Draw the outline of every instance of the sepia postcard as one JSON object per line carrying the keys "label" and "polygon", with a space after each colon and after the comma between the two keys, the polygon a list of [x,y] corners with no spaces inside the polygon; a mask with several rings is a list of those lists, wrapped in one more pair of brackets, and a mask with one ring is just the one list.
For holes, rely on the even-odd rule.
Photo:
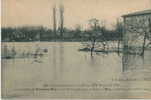
{"label": "sepia postcard", "polygon": [[1,62],[2,94],[2,99],[147,99],[151,98],[151,0],[2,0],[1,29]]}

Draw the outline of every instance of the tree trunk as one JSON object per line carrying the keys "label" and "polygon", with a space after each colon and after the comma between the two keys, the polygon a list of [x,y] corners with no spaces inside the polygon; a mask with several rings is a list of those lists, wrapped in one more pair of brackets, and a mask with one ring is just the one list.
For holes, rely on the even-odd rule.
{"label": "tree trunk", "polygon": [[91,57],[93,55],[94,47],[92,47],[91,50]]}
{"label": "tree trunk", "polygon": [[118,54],[120,51],[120,38],[118,41]]}
{"label": "tree trunk", "polygon": [[144,54],[146,42],[147,34],[147,32],[145,32],[143,43],[141,56],[145,55]]}
{"label": "tree trunk", "polygon": [[92,44],[91,51],[91,57],[93,54],[94,49],[95,45],[95,41],[97,40],[94,40],[96,39],[92,40]]}

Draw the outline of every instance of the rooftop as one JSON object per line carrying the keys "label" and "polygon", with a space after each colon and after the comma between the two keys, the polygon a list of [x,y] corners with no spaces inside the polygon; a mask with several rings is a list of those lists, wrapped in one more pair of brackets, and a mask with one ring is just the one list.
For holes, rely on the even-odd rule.
{"label": "rooftop", "polygon": [[147,9],[149,10],[139,11],[136,12],[123,15],[122,17],[126,17],[135,16],[148,14],[151,14],[151,9]]}

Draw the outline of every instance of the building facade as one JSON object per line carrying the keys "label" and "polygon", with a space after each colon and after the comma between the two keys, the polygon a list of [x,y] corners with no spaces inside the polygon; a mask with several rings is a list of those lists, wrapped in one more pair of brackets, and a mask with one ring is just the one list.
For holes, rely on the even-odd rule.
{"label": "building facade", "polygon": [[137,51],[139,47],[141,47],[145,45],[147,45],[147,43],[151,41],[151,9],[149,10],[141,11],[129,14],[122,16],[124,20],[124,26],[123,39],[123,43],[125,48],[130,48],[134,50],[132,51]]}

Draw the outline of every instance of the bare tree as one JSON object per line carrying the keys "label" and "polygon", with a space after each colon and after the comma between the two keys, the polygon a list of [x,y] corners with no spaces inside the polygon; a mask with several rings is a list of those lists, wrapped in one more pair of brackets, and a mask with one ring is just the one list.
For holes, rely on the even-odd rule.
{"label": "bare tree", "polygon": [[91,53],[92,56],[93,54],[94,49],[100,46],[100,45],[101,44],[97,43],[97,39],[100,38],[100,37],[102,34],[100,30],[100,27],[99,20],[95,18],[89,20],[89,24],[90,30],[89,29],[86,33],[85,31],[85,38],[86,36],[89,40],[88,41],[90,42],[83,43],[84,45],[85,46],[90,49]]}
{"label": "bare tree", "polygon": [[150,33],[149,37],[148,37],[150,41],[147,45],[147,48],[150,44],[151,46],[151,18],[148,19],[149,25],[149,33]]}
{"label": "bare tree", "polygon": [[118,35],[118,40],[117,38],[118,42],[118,53],[120,51],[120,47],[121,41],[123,37],[123,33],[122,35],[123,31],[123,26],[124,28],[122,21],[119,19],[117,19],[117,22],[115,28],[116,26],[116,32]]}
{"label": "bare tree", "polygon": [[131,36],[131,44],[133,42],[134,43],[138,41],[135,41],[139,39],[139,37],[143,37],[142,49],[142,53],[141,51],[140,55],[144,55],[145,48],[147,39],[149,40],[150,36],[149,32],[150,34],[150,29],[151,23],[150,18],[140,18],[142,19],[137,18],[133,18],[133,20],[129,20],[132,22],[127,22],[126,24],[127,28],[126,26],[127,33],[128,32],[133,34],[130,34],[134,36]]}
{"label": "bare tree", "polygon": [[82,28],[78,23],[75,27],[74,38],[81,38]]}

